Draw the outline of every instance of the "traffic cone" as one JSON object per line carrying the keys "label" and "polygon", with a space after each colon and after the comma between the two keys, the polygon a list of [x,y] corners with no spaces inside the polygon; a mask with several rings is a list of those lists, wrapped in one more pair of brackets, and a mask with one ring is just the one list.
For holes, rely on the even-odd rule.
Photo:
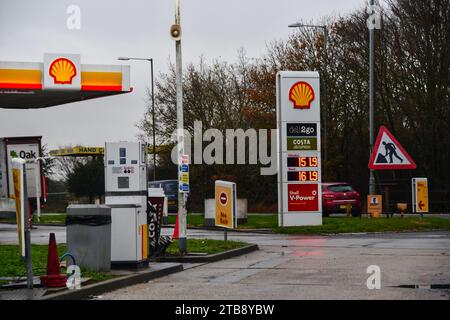
{"label": "traffic cone", "polygon": [[179,238],[179,222],[178,215],[177,213],[176,220],[176,221],[173,234],[172,239],[174,239],[175,240]]}
{"label": "traffic cone", "polygon": [[48,250],[47,267],[47,274],[40,277],[41,282],[42,286],[55,288],[56,287],[66,287],[67,275],[61,274],[59,257],[57,249],[56,241],[54,233],[50,233]]}

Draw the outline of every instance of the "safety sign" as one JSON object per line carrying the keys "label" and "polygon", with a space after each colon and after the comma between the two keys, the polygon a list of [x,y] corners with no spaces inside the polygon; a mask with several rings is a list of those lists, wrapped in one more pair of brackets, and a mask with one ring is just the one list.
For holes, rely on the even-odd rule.
{"label": "safety sign", "polygon": [[189,193],[189,159],[188,155],[182,155],[180,158],[180,163],[178,171],[179,192],[184,193]]}
{"label": "safety sign", "polygon": [[382,195],[368,195],[367,198],[367,211],[369,216],[372,217],[380,217],[382,213]]}
{"label": "safety sign", "polygon": [[377,138],[372,154],[370,158],[368,168],[375,170],[382,170],[405,169],[415,169],[416,165],[411,157],[389,131],[386,127],[382,126],[381,125]]}
{"label": "safety sign", "polygon": [[418,213],[429,213],[428,188],[428,183],[427,178],[412,178],[412,196],[413,212]]}
{"label": "safety sign", "polygon": [[232,182],[216,180],[215,185],[215,225],[220,227],[232,229],[237,225],[236,221],[237,217],[236,200],[236,184]]}

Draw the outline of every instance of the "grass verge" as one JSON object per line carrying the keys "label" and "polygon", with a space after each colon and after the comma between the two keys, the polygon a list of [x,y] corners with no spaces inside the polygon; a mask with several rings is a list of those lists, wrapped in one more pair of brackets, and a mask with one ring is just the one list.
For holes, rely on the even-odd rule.
{"label": "grass verge", "polygon": [[[20,256],[18,245],[0,245],[0,277],[21,277],[25,276],[26,270],[25,265]],[[48,246],[46,245],[32,245],[32,251],[33,273],[37,277],[46,273]],[[91,278],[93,282],[97,282],[106,280],[116,277],[109,274],[97,272],[82,268],[81,272],[83,277]],[[65,253],[67,248],[66,245],[58,245],[58,253],[60,256]],[[62,273],[66,270],[62,269]]]}
{"label": "grass verge", "polygon": [[[190,226],[204,226],[204,218],[203,214],[188,214],[187,217],[187,225]],[[170,215],[169,214],[168,219],[169,224],[175,224],[176,220],[176,215]]]}
{"label": "grass verge", "polygon": [[[200,253],[213,254],[223,252],[229,250],[243,247],[249,244],[248,243],[235,241],[228,241],[208,239],[187,239],[187,249],[188,253]],[[174,242],[170,244],[166,251],[166,255],[179,255],[179,243],[177,239]]]}
{"label": "grass verge", "polygon": [[407,217],[403,218],[397,217],[387,219],[387,218],[372,219],[362,218],[363,219],[347,217],[328,217],[323,219],[323,226],[317,226],[287,227],[282,228],[277,226],[272,227],[272,230],[277,233],[288,234],[325,234],[348,233],[371,232],[389,232],[412,231],[443,230],[450,230],[450,220],[431,217],[421,220],[417,217]]}
{"label": "grass verge", "polygon": [[[37,222],[37,216],[35,213],[33,216],[33,224],[38,224],[40,223],[45,224],[65,224],[66,214],[41,214],[39,223]],[[16,223],[16,219],[14,218],[0,218],[0,223],[3,222],[12,223]]]}
{"label": "grass verge", "polygon": [[[52,224],[65,224],[66,216],[66,214],[41,214],[39,223]],[[35,223],[37,223],[37,217],[35,214],[34,218]]]}
{"label": "grass verge", "polygon": [[[249,229],[269,229],[276,233],[289,234],[325,234],[346,233],[369,232],[388,232],[411,231],[444,230],[450,230],[450,219],[446,219],[437,217],[426,217],[422,220],[418,217],[406,217],[402,218],[397,216],[388,219],[384,216],[378,219],[344,217],[324,217],[322,226],[284,227],[278,227],[278,216],[275,214],[248,214],[247,223],[239,225],[238,228],[242,230]],[[187,214],[188,226],[204,226],[204,219],[203,215],[197,215]],[[175,216],[169,216],[169,223],[175,223]]]}

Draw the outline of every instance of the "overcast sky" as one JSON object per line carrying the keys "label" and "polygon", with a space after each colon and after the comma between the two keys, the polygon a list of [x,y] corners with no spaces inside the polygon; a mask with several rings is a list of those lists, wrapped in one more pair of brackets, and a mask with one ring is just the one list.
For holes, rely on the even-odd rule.
{"label": "overcast sky", "polygon": [[[174,61],[175,46],[169,35],[169,27],[174,21],[175,0],[130,0],[126,1],[110,0],[0,0],[0,61],[21,61],[42,62],[44,53],[81,53],[81,63],[102,64],[120,64],[117,56],[153,57],[155,66],[155,76],[167,70],[169,60]],[[366,4],[365,0],[181,0],[181,10],[183,66],[191,62],[197,63],[201,54],[208,60],[220,57],[232,62],[236,57],[237,50],[243,46],[249,57],[258,57],[264,53],[267,44],[274,40],[286,39],[294,30],[286,26],[301,19],[320,23],[322,17],[330,15],[343,15]],[[0,109],[0,137],[9,136],[41,135],[50,148],[67,145],[103,146],[105,141],[135,141],[138,130],[135,125],[143,116],[145,109],[144,105],[145,89],[150,83],[150,63],[136,61],[131,63],[131,84],[134,89],[133,93],[35,110],[20,110]],[[81,29],[69,30],[65,24],[69,16],[66,11],[70,5],[77,5],[81,10]]]}

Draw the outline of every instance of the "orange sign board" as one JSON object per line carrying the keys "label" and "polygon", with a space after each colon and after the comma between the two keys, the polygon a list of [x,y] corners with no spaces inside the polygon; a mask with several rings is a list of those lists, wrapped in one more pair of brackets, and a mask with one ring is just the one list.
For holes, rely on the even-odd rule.
{"label": "orange sign board", "polygon": [[236,208],[235,195],[235,183],[224,181],[216,181],[215,186],[215,206],[216,210],[215,219],[215,225],[221,227],[232,229],[235,227]]}
{"label": "orange sign board", "polygon": [[367,198],[367,211],[369,216],[377,218],[381,216],[382,212],[382,195],[368,195]]}
{"label": "orange sign board", "polygon": [[12,171],[13,176],[14,190],[14,196],[16,204],[16,215],[17,227],[19,242],[19,247],[21,256],[25,258],[25,215],[24,200],[26,199],[24,196],[24,180],[23,182],[24,174],[24,165],[25,161],[21,159],[14,159]]}
{"label": "orange sign board", "polygon": [[413,178],[413,196],[415,193],[415,202],[413,199],[413,206],[415,210],[414,211],[418,213],[428,213],[429,211],[428,188],[428,183],[427,178]]}

